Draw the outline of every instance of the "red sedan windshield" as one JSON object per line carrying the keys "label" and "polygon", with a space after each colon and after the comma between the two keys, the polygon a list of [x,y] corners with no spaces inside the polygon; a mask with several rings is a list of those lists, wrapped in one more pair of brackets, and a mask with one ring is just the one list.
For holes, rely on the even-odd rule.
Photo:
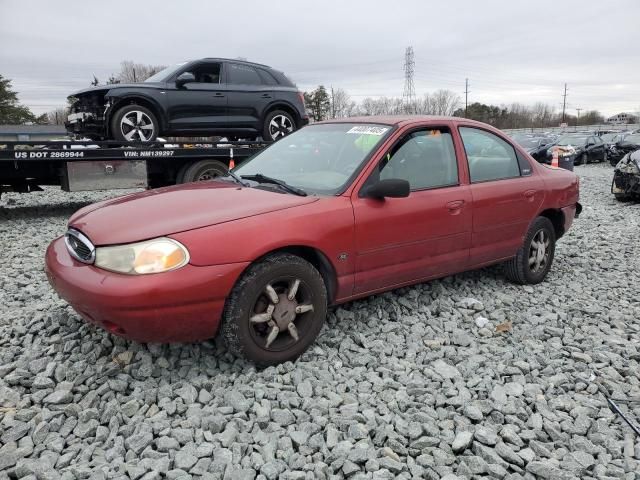
{"label": "red sedan windshield", "polygon": [[309,193],[332,195],[341,192],[368,156],[381,142],[391,130],[391,126],[369,124],[335,123],[308,126],[285,137],[234,169],[234,173],[240,176],[260,174],[281,180],[290,185],[303,189]]}

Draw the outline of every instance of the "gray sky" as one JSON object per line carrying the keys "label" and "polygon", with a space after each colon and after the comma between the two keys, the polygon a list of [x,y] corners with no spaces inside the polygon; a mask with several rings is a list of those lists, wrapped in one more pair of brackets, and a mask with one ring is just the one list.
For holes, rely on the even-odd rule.
{"label": "gray sky", "polygon": [[496,104],[516,102],[531,104],[540,100],[560,109],[563,84],[568,82],[568,113],[575,114],[575,108],[597,109],[608,115],[623,111],[640,110],[640,65],[637,52],[640,45],[640,4],[639,0],[601,1],[491,1],[451,0],[444,2],[397,0],[393,2],[326,0],[319,2],[264,0],[225,1],[167,0],[150,1],[120,0],[99,1],[81,0],[0,0],[0,74],[12,80],[22,102],[39,114],[65,104],[66,95],[87,86],[95,74],[101,81],[119,70],[120,60],[163,65],[207,56],[242,57],[282,70],[304,90],[320,84],[344,88],[356,101],[368,96],[402,96],[403,87],[404,49],[411,44],[415,51],[415,86],[418,96],[445,87],[463,96],[465,76],[470,82],[470,100]]}

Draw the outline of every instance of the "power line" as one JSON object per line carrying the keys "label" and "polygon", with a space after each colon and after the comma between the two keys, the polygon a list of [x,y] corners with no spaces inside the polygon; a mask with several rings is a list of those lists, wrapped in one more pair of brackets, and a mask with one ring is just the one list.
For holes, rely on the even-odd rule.
{"label": "power line", "polygon": [[405,54],[404,71],[405,78],[403,94],[403,103],[406,113],[415,113],[415,96],[414,73],[415,64],[413,47],[411,46],[406,48]]}

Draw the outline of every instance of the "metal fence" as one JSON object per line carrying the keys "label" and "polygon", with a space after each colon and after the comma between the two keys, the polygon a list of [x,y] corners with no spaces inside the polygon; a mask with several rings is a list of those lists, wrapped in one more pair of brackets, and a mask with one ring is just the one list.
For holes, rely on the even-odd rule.
{"label": "metal fence", "polygon": [[609,124],[585,125],[561,127],[545,127],[508,129],[504,129],[502,130],[508,133],[569,133],[581,131],[600,132],[634,131],[640,129],[640,124],[625,124],[621,125]]}

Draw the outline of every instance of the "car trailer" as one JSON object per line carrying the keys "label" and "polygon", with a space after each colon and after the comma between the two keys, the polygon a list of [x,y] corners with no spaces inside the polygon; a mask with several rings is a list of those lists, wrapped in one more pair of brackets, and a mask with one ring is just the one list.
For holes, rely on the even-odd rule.
{"label": "car trailer", "polygon": [[227,173],[230,164],[240,163],[268,146],[268,142],[209,142],[176,143],[160,142],[74,141],[0,141],[0,196],[3,191],[28,192],[42,190],[41,185],[56,185],[69,192],[112,189],[151,188],[210,179]]}

